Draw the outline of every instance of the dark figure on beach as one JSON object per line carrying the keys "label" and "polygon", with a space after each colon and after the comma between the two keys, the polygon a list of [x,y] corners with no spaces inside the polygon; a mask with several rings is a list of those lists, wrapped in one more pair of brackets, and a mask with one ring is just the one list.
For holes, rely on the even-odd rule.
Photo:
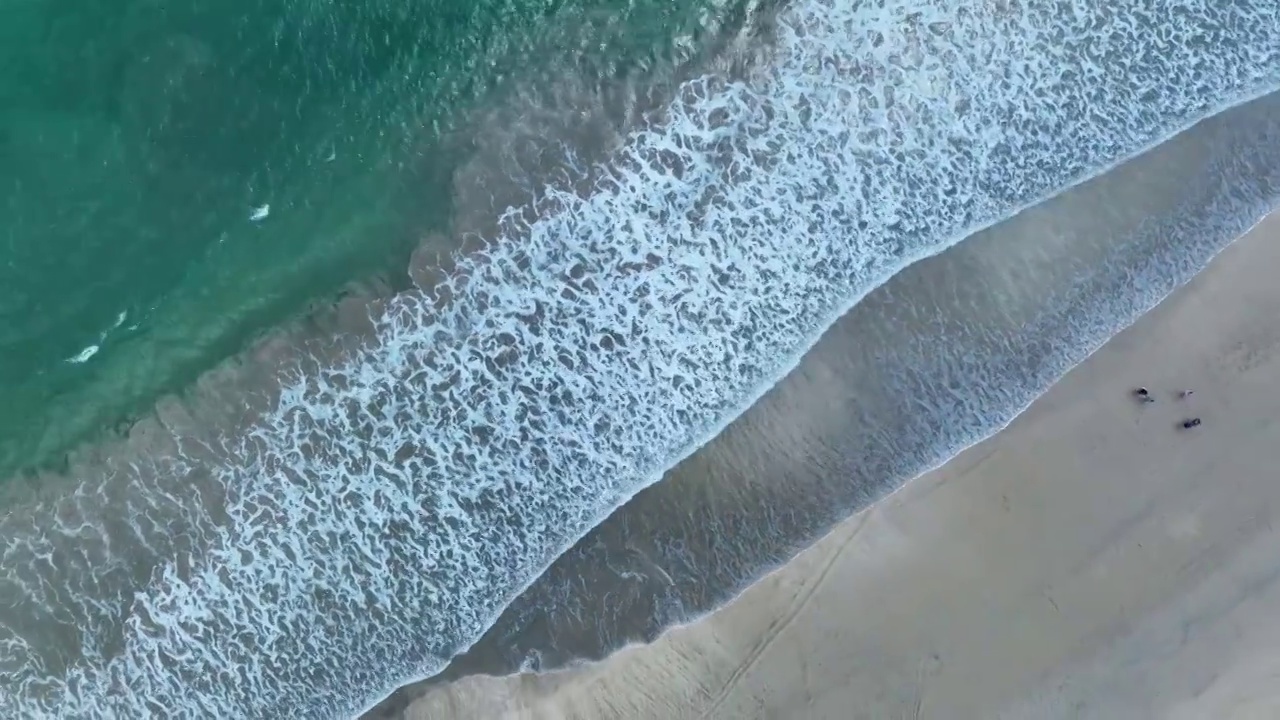
{"label": "dark figure on beach", "polygon": [[1201,419],[1197,417],[1185,420],[1182,423],[1182,428],[1187,429],[1198,427],[1201,423]]}
{"label": "dark figure on beach", "polygon": [[1154,399],[1146,387],[1139,387],[1134,391],[1134,395],[1139,398],[1143,402],[1154,402]]}

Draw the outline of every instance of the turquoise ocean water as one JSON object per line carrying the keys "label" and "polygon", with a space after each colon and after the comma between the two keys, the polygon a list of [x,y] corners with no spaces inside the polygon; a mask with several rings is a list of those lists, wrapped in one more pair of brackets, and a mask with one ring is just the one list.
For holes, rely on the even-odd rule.
{"label": "turquoise ocean water", "polygon": [[[0,524],[0,712],[13,717],[352,717],[403,683],[433,675],[495,628],[502,661],[532,668],[557,638],[525,640],[507,618],[550,617],[574,592],[537,582],[549,565],[616,509],[714,437],[789,371],[851,306],[889,321],[856,351],[888,362],[892,400],[860,399],[868,436],[901,439],[855,482],[836,459],[814,471],[838,488],[808,526],[698,516],[721,543],[698,549],[654,527],[647,559],[671,578],[721,568],[692,601],[634,588],[659,606],[658,628],[701,610],[852,509],[1001,425],[1088,351],[1192,273],[1280,197],[1264,148],[1275,146],[1269,112],[1181,159],[1187,196],[1138,215],[1099,213],[1110,229],[1039,236],[987,256],[989,274],[951,277],[952,298],[885,290],[926,259],[1211,117],[1280,87],[1280,18],[1273,3],[1169,1],[1044,3],[806,0],[785,3],[531,2],[262,2],[202,7],[144,2],[76,5],[29,0],[0,5],[0,392],[0,477],[9,477]],[[1015,334],[992,343],[985,317],[1019,318]],[[1006,294],[985,294],[989,278],[1021,278]],[[966,399],[962,387],[1009,387],[1013,391]],[[575,646],[588,655],[617,646],[608,638]],[[658,504],[672,528],[688,518]]]}
{"label": "turquoise ocean water", "polygon": [[[149,409],[160,394],[179,390],[264,331],[300,314],[355,282],[405,286],[408,256],[426,234],[451,228],[453,171],[477,151],[472,114],[557,64],[580,63],[585,77],[623,77],[677,64],[697,52],[715,17],[732,21],[733,7],[712,12],[695,3],[519,1],[333,3],[304,0],[238,0],[230,4],[21,0],[0,8],[0,383],[0,476],[53,462],[79,443]],[[249,219],[261,205],[271,213],[259,223]]]}

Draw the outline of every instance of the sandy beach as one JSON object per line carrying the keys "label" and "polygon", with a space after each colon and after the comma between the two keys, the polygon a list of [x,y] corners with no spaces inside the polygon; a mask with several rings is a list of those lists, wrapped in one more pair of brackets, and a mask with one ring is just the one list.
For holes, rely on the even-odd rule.
{"label": "sandy beach", "polygon": [[[1259,718],[1280,715],[1280,535],[1270,522],[1280,494],[1274,468],[1280,402],[1280,291],[1272,277],[1280,262],[1280,218],[1272,216],[1219,256],[1208,269],[1070,373],[1005,430],[857,516],[718,611],[690,625],[674,629],[650,645],[630,647],[603,662],[563,672],[502,678],[472,677],[429,691],[408,709],[409,718],[978,718],[1001,717]],[[1129,392],[1138,385],[1150,388],[1155,403],[1138,403]],[[1188,432],[1179,423],[1192,416],[1204,424]]]}

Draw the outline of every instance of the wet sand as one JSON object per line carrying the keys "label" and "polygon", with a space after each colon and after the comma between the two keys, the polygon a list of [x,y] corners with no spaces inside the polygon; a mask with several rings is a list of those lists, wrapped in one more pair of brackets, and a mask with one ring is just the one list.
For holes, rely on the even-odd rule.
{"label": "wet sand", "polygon": [[[1270,717],[1280,712],[1280,620],[1280,535],[1270,521],[1280,499],[1274,472],[1280,403],[1280,290],[1271,279],[1280,262],[1280,218],[1272,216],[1222,254],[1207,270],[1075,369],[1006,429],[857,516],[720,610],[647,645],[630,647],[603,662],[557,673],[496,678],[476,676],[431,689],[408,708],[406,717],[510,718],[1189,717]],[[1129,392],[1139,384],[1150,388],[1157,402],[1137,403]],[[1186,417],[1203,417],[1203,425],[1189,432],[1178,427]]]}

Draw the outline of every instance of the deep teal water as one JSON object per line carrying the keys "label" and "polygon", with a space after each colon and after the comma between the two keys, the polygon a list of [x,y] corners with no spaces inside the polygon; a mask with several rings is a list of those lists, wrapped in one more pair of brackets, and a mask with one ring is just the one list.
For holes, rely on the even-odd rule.
{"label": "deep teal water", "polygon": [[[0,6],[0,455],[0,475],[61,462],[68,450],[146,411],[162,393],[176,392],[271,328],[304,314],[354,283],[404,284],[406,258],[425,233],[448,232],[453,215],[452,173],[485,142],[466,127],[473,111],[516,90],[522,79],[572,59],[599,76],[644,72],[678,53],[675,38],[699,38],[699,3],[537,0],[324,2],[309,0],[238,0],[224,3],[21,0]],[[270,205],[266,219],[250,221],[254,208]]]}

